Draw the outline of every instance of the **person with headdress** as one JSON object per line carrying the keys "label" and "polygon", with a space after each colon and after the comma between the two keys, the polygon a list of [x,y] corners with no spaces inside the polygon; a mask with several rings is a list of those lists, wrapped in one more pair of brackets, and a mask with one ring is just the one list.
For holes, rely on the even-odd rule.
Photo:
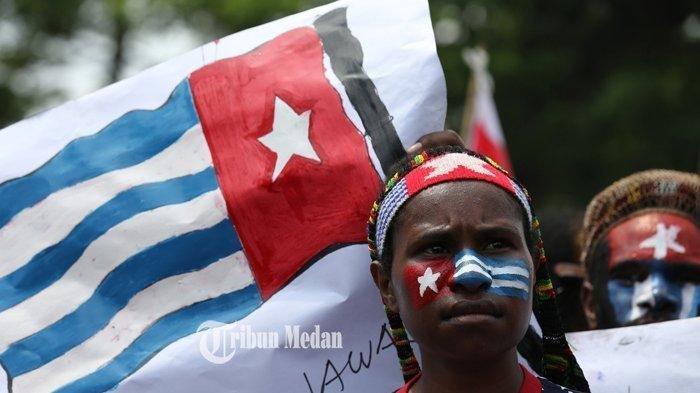
{"label": "person with headdress", "polygon": [[600,329],[649,323],[700,316],[700,175],[669,170],[650,170],[631,175],[614,183],[594,197],[587,208],[580,236],[582,247],[581,260],[585,269],[585,279],[582,291],[583,306],[591,328]]}
{"label": "person with headdress", "polygon": [[[555,294],[547,270],[543,245],[539,233],[539,225],[526,190],[492,160],[458,146],[443,146],[429,149],[408,157],[387,180],[384,191],[372,208],[368,224],[368,240],[372,262],[370,270],[384,303],[405,382],[398,392],[477,392],[530,393],[571,391],[560,387],[588,392],[588,384],[569,347],[561,327],[555,303]],[[542,379],[518,364],[517,347],[528,328],[533,309],[539,322],[543,335]],[[408,334],[420,350],[422,368],[412,350]]]}

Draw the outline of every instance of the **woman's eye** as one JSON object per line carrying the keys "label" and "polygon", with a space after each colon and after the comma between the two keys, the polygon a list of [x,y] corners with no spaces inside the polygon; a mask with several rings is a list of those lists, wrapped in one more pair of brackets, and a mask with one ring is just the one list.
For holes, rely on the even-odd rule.
{"label": "woman's eye", "polygon": [[432,245],[425,248],[424,251],[425,254],[431,256],[440,255],[444,255],[449,252],[446,247],[445,247],[441,245]]}
{"label": "woman's eye", "polygon": [[509,243],[505,241],[493,241],[489,243],[488,243],[485,248],[488,251],[496,251],[506,249],[510,247],[510,243]]}

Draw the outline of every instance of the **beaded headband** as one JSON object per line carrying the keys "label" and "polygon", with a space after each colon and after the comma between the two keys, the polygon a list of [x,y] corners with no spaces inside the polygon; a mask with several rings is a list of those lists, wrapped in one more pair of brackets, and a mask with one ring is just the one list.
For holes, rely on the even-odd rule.
{"label": "beaded headband", "polygon": [[414,157],[415,167],[400,180],[396,175],[387,183],[388,192],[382,203],[377,215],[376,234],[377,255],[382,256],[386,235],[394,217],[402,205],[412,197],[428,187],[441,183],[455,181],[466,180],[483,181],[500,187],[515,197],[525,211],[531,229],[533,221],[532,213],[524,190],[504,173],[494,167],[494,163],[467,153],[450,153],[431,158],[425,152]]}

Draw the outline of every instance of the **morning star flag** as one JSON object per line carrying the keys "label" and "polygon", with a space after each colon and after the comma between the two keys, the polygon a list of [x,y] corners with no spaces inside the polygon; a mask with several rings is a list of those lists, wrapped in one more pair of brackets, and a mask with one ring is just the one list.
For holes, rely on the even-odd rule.
{"label": "morning star flag", "polygon": [[512,172],[512,166],[509,156],[507,146],[498,115],[493,97],[493,80],[488,70],[489,57],[487,52],[482,48],[468,49],[463,52],[464,60],[470,68],[472,73],[470,92],[470,108],[467,121],[464,125],[467,133],[466,143],[469,148],[491,158],[508,171]]}
{"label": "morning star flag", "polygon": [[0,362],[9,392],[100,392],[112,389],[128,392],[253,392],[390,391],[401,379],[378,293],[370,280],[365,236],[366,218],[389,165],[423,133],[443,128],[446,108],[444,78],[436,56],[427,1],[340,1],[223,38],[79,100],[68,103],[0,131]]}

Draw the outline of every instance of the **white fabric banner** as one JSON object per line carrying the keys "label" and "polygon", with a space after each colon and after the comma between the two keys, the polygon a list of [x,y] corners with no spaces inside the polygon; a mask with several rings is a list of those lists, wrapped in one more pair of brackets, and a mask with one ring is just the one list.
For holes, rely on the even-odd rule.
{"label": "white fabric banner", "polygon": [[610,393],[655,393],[660,392],[691,393],[700,391],[700,349],[700,342],[697,338],[697,333],[700,329],[700,318],[693,318],[646,325],[595,331],[579,332],[567,334],[568,341],[581,366],[593,392]]}
{"label": "white fabric banner", "polygon": [[[443,129],[446,109],[445,81],[437,56],[427,2],[342,0],[217,40],[121,82],[0,130],[0,347],[1,383],[13,392],[174,391],[274,391],[389,390],[401,381],[377,292],[370,280],[364,232],[371,199],[376,196],[389,161],[426,132]],[[257,332],[276,332],[282,339],[278,349],[238,348],[229,361],[226,344],[200,337],[245,326]],[[322,345],[313,334],[338,333],[321,348],[283,348],[288,330],[301,335],[300,347]],[[239,162],[254,163],[253,167],[233,169]],[[198,328],[225,325],[198,333]],[[359,190],[354,194],[343,189],[343,185]]]}

